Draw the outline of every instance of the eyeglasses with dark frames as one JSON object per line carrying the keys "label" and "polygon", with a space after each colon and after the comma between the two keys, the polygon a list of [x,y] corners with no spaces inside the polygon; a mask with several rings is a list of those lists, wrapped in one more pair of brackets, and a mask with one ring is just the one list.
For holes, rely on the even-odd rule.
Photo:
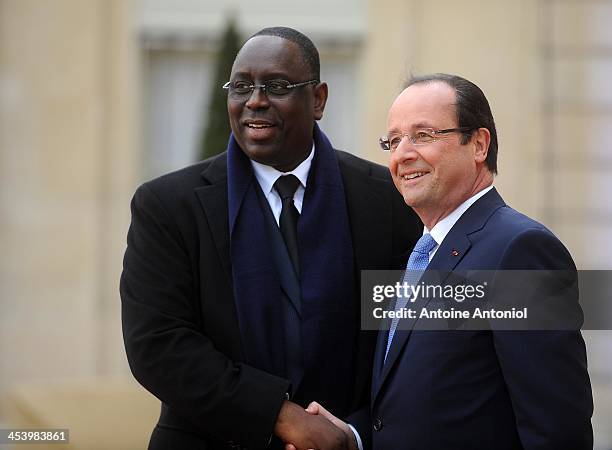
{"label": "eyeglasses with dark frames", "polygon": [[457,132],[465,133],[473,130],[473,128],[467,127],[461,127],[459,128],[453,128],[438,130],[431,128],[427,128],[417,129],[414,133],[408,134],[393,134],[388,137],[383,137],[379,138],[379,144],[382,150],[393,152],[400,144],[406,136],[412,145],[419,146],[427,145],[439,140],[439,135],[448,134],[448,133]]}
{"label": "eyeglasses with dark frames", "polygon": [[253,91],[257,88],[259,88],[269,96],[281,97],[291,93],[293,89],[313,84],[318,84],[320,80],[313,80],[297,83],[291,83],[286,80],[279,79],[267,81],[262,84],[255,84],[245,81],[229,81],[223,85],[223,89],[227,90],[231,96],[243,97],[250,96]]}

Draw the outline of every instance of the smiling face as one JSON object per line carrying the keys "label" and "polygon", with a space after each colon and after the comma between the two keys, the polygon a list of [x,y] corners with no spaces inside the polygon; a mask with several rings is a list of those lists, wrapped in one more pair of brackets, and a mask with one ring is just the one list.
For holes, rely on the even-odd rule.
{"label": "smiling face", "polygon": [[[489,142],[488,129],[477,129],[467,144],[461,145],[461,134],[455,132],[437,136],[437,141],[421,146],[415,146],[407,139],[403,139],[397,148],[390,154],[389,167],[395,186],[402,195],[406,203],[414,209],[429,229],[473,195],[492,183],[493,177],[484,164]],[[388,134],[406,134],[413,135],[417,129],[430,128],[438,130],[458,127],[455,103],[455,90],[444,82],[417,83],[404,90],[396,99],[390,109],[388,117]]]}
{"label": "smiling face", "polygon": [[[313,142],[313,129],[315,121],[322,117],[327,97],[327,87],[325,83],[312,84],[293,89],[286,96],[269,98],[261,89],[255,89],[250,95],[238,96],[228,95],[227,105],[231,128],[236,140],[245,154],[251,159],[284,172],[292,170],[310,154]],[[259,85],[271,80],[288,80],[291,84],[312,80],[311,74],[298,45],[288,40],[274,36],[256,36],[245,43],[234,61],[230,81],[244,81]]]}

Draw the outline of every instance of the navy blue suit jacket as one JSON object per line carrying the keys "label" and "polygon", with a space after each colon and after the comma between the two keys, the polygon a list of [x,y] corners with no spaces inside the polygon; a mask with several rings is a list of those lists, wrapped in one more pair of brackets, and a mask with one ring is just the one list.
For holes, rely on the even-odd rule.
{"label": "navy blue suit jacket", "polygon": [[[380,332],[376,351],[370,411],[351,417],[367,447],[377,450],[522,449],[578,450],[592,448],[592,395],[587,370],[585,346],[579,331],[422,331],[417,328],[397,331],[387,358],[383,365],[387,333]],[[570,254],[560,241],[544,226],[508,207],[494,188],[472,205],[452,228],[433,257],[428,269],[447,270],[576,270]]]}

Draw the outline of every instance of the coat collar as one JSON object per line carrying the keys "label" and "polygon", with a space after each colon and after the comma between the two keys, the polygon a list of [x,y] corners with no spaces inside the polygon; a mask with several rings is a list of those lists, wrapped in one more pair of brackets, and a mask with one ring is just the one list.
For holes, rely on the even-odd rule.
{"label": "coat collar", "polygon": [[[381,260],[387,255],[392,254],[392,242],[388,234],[389,230],[381,230],[381,224],[392,224],[391,194],[392,188],[387,180],[372,176],[367,165],[362,166],[348,163],[339,157],[340,169],[343,178],[351,231],[356,271],[360,271],[384,266],[387,262]],[[382,238],[386,242],[381,242]]]}
{"label": "coat collar", "polygon": [[201,174],[204,184],[195,188],[195,193],[201,204],[220,260],[226,276],[226,282],[231,285],[231,270],[228,219],[227,182],[227,165],[226,152],[225,152],[213,158],[209,165],[203,170]]}
{"label": "coat collar", "polygon": [[499,208],[505,206],[505,203],[495,188],[493,188],[478,200],[469,208],[465,212],[449,232],[434,256],[427,269],[449,271],[454,269],[463,258],[471,246],[470,235],[483,229],[492,214]]}
{"label": "coat collar", "polygon": [[201,175],[207,185],[220,183],[227,181],[227,152],[223,152],[215,157],[213,157],[210,163],[201,173]]}

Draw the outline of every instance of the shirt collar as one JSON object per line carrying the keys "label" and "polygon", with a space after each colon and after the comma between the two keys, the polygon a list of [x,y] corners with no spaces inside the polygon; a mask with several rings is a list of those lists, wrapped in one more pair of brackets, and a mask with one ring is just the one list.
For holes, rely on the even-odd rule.
{"label": "shirt collar", "polygon": [[303,187],[306,187],[308,175],[314,155],[315,148],[313,143],[311,151],[308,157],[293,170],[288,172],[283,172],[279,171],[273,167],[251,160],[250,161],[254,171],[255,176],[263,191],[267,195],[272,191],[274,184],[279,177],[283,175],[293,174],[297,177]]}
{"label": "shirt collar", "polygon": [[472,196],[461,204],[453,211],[451,213],[441,220],[429,231],[425,226],[422,234],[429,233],[439,246],[440,246],[444,239],[458,220],[470,206],[492,189],[494,185],[490,185]]}

